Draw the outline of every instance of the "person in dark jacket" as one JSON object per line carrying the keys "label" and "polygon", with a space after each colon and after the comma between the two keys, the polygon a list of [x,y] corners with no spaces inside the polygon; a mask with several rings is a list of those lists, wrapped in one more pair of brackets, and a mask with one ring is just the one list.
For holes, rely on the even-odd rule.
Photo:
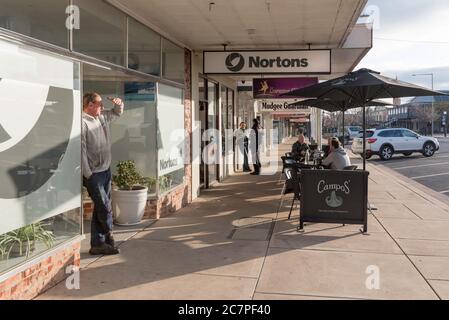
{"label": "person in dark jacket", "polygon": [[252,129],[250,135],[250,147],[252,159],[254,170],[251,174],[252,175],[259,175],[261,166],[259,156],[259,141],[259,129],[260,129],[258,120],[257,119],[253,119],[253,124]]}
{"label": "person in dark jacket", "polygon": [[303,134],[299,134],[298,139],[298,141],[294,143],[292,147],[292,151],[291,151],[295,160],[300,162],[304,162],[306,157],[307,151],[308,150],[310,149],[307,143],[305,143],[305,138]]}

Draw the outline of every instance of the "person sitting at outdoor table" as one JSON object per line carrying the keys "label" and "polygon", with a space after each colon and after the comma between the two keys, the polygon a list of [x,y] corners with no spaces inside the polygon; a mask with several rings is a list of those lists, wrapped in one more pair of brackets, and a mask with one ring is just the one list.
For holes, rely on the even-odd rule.
{"label": "person sitting at outdoor table", "polygon": [[302,132],[301,131],[298,137],[298,141],[295,142],[292,147],[292,151],[291,151],[295,160],[299,162],[304,162],[307,154],[307,150],[309,150],[310,149],[307,143],[305,143],[305,138]]}
{"label": "person sitting at outdoor table", "polygon": [[327,141],[327,145],[323,145],[322,149],[324,153],[324,158],[326,158],[330,153],[330,149],[332,138],[333,137],[329,137]]}
{"label": "person sitting at outdoor table", "polygon": [[322,161],[322,165],[330,169],[338,170],[342,170],[347,166],[351,165],[350,159],[348,155],[337,138],[332,138],[330,142],[330,152],[328,156]]}

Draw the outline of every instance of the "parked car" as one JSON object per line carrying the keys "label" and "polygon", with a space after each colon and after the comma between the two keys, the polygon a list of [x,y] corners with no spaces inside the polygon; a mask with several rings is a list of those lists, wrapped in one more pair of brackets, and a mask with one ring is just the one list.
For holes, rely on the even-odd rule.
{"label": "parked car", "polygon": [[362,129],[362,127],[358,126],[345,126],[345,135],[348,135],[350,140],[352,140],[357,137],[358,137],[359,133]]}
{"label": "parked car", "polygon": [[[366,158],[368,159],[373,155],[378,155],[383,160],[388,160],[392,158],[394,154],[401,154],[408,156],[415,152],[422,153],[425,157],[429,157],[433,156],[435,152],[439,150],[439,144],[438,140],[432,137],[424,136],[418,134],[408,129],[402,128],[390,128],[388,129],[367,130],[366,135]],[[362,155],[363,151],[363,132],[360,132],[357,138],[354,138],[351,149],[354,153]]]}

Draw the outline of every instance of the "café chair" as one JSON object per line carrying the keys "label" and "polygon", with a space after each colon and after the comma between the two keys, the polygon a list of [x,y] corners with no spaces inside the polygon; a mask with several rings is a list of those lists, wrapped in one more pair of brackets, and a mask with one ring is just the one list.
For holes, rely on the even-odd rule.
{"label": "caf\u00e9 chair", "polygon": [[296,200],[300,201],[300,186],[298,172],[297,168],[292,167],[288,167],[285,171],[286,179],[283,188],[281,192],[281,197],[280,204],[278,209],[278,213],[282,207],[283,201],[283,195],[293,193],[293,198],[291,206],[289,213],[288,220],[291,218],[291,215],[295,201]]}
{"label": "caf\u00e9 chair", "polygon": [[358,166],[356,165],[349,165],[351,166],[347,166],[343,168],[343,170],[347,170],[352,171],[357,170]]}
{"label": "caf\u00e9 chair", "polygon": [[290,167],[297,166],[297,165],[296,161],[292,158],[290,158],[286,156],[281,156],[282,164],[283,165],[278,182],[279,183],[280,183],[287,167]]}

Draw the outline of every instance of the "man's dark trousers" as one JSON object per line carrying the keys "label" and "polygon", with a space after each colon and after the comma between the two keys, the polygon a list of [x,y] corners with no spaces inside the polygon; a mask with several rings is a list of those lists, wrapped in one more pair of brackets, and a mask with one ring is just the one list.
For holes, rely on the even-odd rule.
{"label": "man's dark trousers", "polygon": [[244,142],[239,142],[238,144],[241,154],[243,154],[244,159],[243,168],[244,171],[251,171],[248,161],[248,140],[249,139],[245,138]]}
{"label": "man's dark trousers", "polygon": [[92,175],[89,179],[83,178],[83,184],[87,189],[90,196],[94,204],[93,214],[91,224],[91,247],[97,247],[102,245],[111,233],[113,228],[113,219],[111,201],[111,172],[110,169],[102,172],[94,173]]}

